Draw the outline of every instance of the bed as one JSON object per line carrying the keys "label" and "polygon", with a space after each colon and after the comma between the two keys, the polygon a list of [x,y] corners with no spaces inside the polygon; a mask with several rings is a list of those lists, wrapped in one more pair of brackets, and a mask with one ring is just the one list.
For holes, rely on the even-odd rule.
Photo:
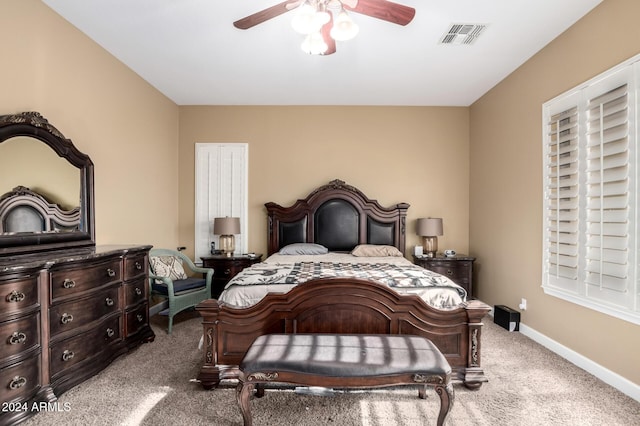
{"label": "bed", "polygon": [[467,300],[465,291],[447,278],[414,265],[405,258],[406,215],[409,204],[403,203],[385,208],[356,188],[340,180],[335,180],[318,188],[289,207],[283,207],[275,203],[266,203],[268,226],[268,256],[266,260],[246,269],[231,280],[219,298],[205,301],[196,307],[203,319],[204,344],[203,363],[198,378],[205,390],[216,387],[223,379],[237,379],[239,363],[254,339],[263,334],[282,333],[388,334],[409,334],[427,337],[437,345],[452,367],[452,381],[464,383],[469,389],[477,389],[487,380],[481,366],[481,341],[482,319],[491,308],[479,300]]}

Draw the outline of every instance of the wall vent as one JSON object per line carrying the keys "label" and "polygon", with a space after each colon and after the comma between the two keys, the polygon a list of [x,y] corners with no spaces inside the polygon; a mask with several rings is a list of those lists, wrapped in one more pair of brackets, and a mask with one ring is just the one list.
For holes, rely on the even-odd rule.
{"label": "wall vent", "polygon": [[447,32],[442,37],[440,40],[440,44],[468,45],[473,44],[484,31],[487,27],[487,24],[452,24]]}

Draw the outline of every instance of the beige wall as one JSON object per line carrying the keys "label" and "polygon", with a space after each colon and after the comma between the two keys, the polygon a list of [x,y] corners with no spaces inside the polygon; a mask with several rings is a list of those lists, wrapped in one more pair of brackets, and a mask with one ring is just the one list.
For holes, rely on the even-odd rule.
{"label": "beige wall", "polygon": [[441,248],[454,248],[460,252],[468,250],[468,108],[391,107],[180,107],[180,240],[193,254],[194,238],[194,142],[243,142],[249,144],[249,250],[266,254],[266,213],[263,203],[273,201],[285,206],[306,195],[315,188],[337,178],[355,186],[384,205],[406,202],[412,205],[408,211],[407,254],[418,241],[415,231],[415,220],[419,217],[444,217],[444,235],[439,239]]}
{"label": "beige wall", "polygon": [[178,238],[178,211],[175,199],[178,189],[177,166],[178,107],[92,41],[38,0],[3,0],[0,4],[0,39],[4,40],[0,70],[0,114],[37,110],[54,125],[82,151],[91,157],[95,165],[96,203],[96,236],[98,244],[125,243],[145,243],[174,247]]}
{"label": "beige wall", "polygon": [[542,103],[640,52],[640,27],[637,22],[640,11],[640,3],[636,0],[605,0],[604,2],[474,104],[470,110],[471,157],[470,186],[470,247],[479,259],[479,297],[490,304],[504,304],[516,308],[522,297],[528,299],[528,309],[523,313],[522,320],[524,324],[634,382],[640,385],[640,370],[637,363],[640,352],[640,327],[546,295],[541,288],[542,272]]}

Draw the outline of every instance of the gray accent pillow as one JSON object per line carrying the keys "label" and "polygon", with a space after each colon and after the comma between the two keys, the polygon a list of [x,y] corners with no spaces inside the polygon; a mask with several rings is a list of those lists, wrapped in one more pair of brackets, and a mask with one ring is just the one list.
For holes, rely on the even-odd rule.
{"label": "gray accent pillow", "polygon": [[284,255],[319,255],[328,253],[328,249],[320,244],[308,243],[296,243],[285,246],[279,252],[279,254]]}

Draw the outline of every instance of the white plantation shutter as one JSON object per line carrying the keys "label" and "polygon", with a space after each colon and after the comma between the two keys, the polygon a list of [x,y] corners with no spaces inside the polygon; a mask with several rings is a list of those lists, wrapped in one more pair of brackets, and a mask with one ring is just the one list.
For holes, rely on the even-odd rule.
{"label": "white plantation shutter", "polygon": [[543,288],[547,293],[635,323],[640,324],[640,286],[638,282],[637,215],[637,154],[639,97],[637,92],[640,79],[640,54],[628,61],[543,105],[544,149]]}
{"label": "white plantation shutter", "polygon": [[240,218],[240,234],[235,236],[236,253],[246,253],[248,238],[247,220],[248,190],[248,143],[195,143],[195,260],[199,263],[201,257],[210,254],[212,240],[219,249],[219,236],[213,234],[213,218],[227,216]]}
{"label": "white plantation shutter", "polygon": [[577,285],[578,271],[578,121],[577,106],[554,115],[548,123],[547,170],[548,176],[546,189],[549,199],[549,204],[546,212],[549,232],[548,259],[549,274],[554,280],[555,285],[573,288]]}
{"label": "white plantation shutter", "polygon": [[625,302],[619,298],[628,291],[630,284],[629,244],[630,240],[630,206],[630,179],[628,86],[625,84],[587,102],[586,153],[587,157],[586,214],[586,273],[585,280],[588,285],[587,293],[599,293],[599,297],[614,303]]}

